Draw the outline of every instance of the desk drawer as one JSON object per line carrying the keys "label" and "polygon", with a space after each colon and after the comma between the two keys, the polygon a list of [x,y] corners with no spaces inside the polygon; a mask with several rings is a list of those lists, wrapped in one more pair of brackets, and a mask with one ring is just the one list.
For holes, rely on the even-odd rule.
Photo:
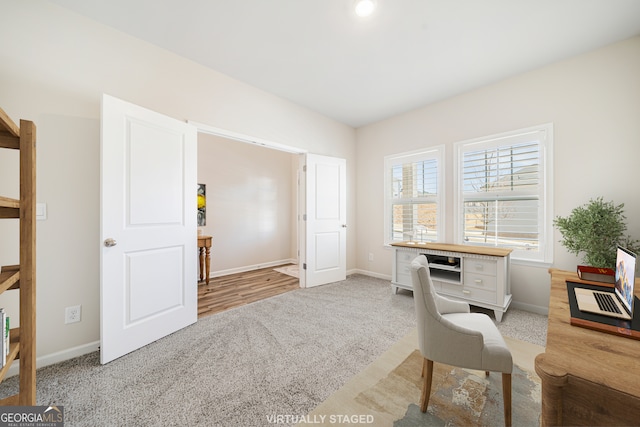
{"label": "desk drawer", "polygon": [[411,263],[418,254],[413,251],[407,251],[395,250],[395,265],[396,273],[395,282],[409,287],[412,285],[411,272]]}
{"label": "desk drawer", "polygon": [[398,272],[396,275],[396,282],[403,285],[407,286],[412,287],[412,279],[410,273],[407,274]]}
{"label": "desk drawer", "polygon": [[497,300],[495,291],[492,291],[474,288],[469,287],[465,287],[462,292],[464,298],[468,300],[473,304],[473,301],[490,303],[495,305]]}
{"label": "desk drawer", "polygon": [[445,282],[438,282],[437,284],[434,282],[435,287],[438,292],[447,295],[460,298],[463,298],[473,305],[473,301],[495,304],[497,299],[495,290],[464,286]]}
{"label": "desk drawer", "polygon": [[492,276],[496,276],[497,272],[497,262],[493,260],[466,258],[464,261],[464,273],[474,273]]}
{"label": "desk drawer", "polygon": [[400,265],[405,265],[410,266],[411,262],[418,256],[418,253],[411,251],[396,251],[396,264],[399,268]]}
{"label": "desk drawer", "polygon": [[[402,283],[406,282],[411,283],[411,264],[414,259],[419,255],[412,251],[396,251],[396,269],[397,281]],[[401,275],[404,278],[401,281]]]}
{"label": "desk drawer", "polygon": [[496,276],[492,276],[483,274],[479,274],[466,272],[464,276],[464,282],[465,288],[473,288],[481,290],[486,290],[495,292],[497,287],[497,281]]}
{"label": "desk drawer", "polygon": [[463,292],[463,288],[462,284],[457,284],[446,282],[434,281],[434,284],[437,291],[447,295],[449,295],[462,298],[465,297]]}

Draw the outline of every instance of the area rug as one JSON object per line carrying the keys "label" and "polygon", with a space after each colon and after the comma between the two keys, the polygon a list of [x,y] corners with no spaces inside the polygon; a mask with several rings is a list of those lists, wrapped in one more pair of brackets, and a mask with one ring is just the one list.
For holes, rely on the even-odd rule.
{"label": "area rug", "polygon": [[[492,373],[487,377],[484,372],[461,369],[438,363],[434,364],[432,391],[427,413],[422,413],[418,405],[422,383],[421,373],[422,359],[420,352],[416,349],[395,369],[371,388],[359,394],[355,399],[358,403],[377,412],[395,412],[399,406],[406,408],[404,417],[395,421],[393,425],[399,427],[424,426],[495,426],[504,424],[501,373]],[[513,425],[522,426],[539,426],[540,403],[539,399],[540,391],[539,380],[515,365],[512,377],[512,399]]]}
{"label": "area rug", "polygon": [[[306,419],[298,421],[298,426],[307,425],[311,422],[320,426],[336,425],[345,420],[351,423],[369,423],[377,427],[438,426],[504,426],[501,373],[492,373],[486,378],[484,371],[467,370],[436,363],[434,369],[432,391],[427,413],[422,413],[418,406],[422,382],[421,374],[422,360],[417,347],[417,328],[401,339],[329,398],[308,414]],[[515,368],[512,374],[512,425],[517,426],[538,426],[541,403],[540,381],[534,370],[534,358],[544,351],[544,347],[507,336],[503,336],[512,353]]]}
{"label": "area rug", "polygon": [[284,267],[274,268],[273,270],[290,276],[298,278],[299,276],[299,272],[298,265],[289,265]]}

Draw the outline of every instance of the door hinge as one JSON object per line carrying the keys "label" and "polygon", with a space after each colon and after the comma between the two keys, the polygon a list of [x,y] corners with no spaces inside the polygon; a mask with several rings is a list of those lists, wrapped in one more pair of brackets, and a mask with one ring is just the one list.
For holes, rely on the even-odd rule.
{"label": "door hinge", "polygon": [[303,263],[303,270],[306,270],[307,268],[307,267],[306,263]]}
{"label": "door hinge", "polygon": [[307,166],[305,165],[304,164],[302,169],[304,173],[305,172],[307,171]]}
{"label": "door hinge", "polygon": [[303,214],[303,221],[307,221],[307,214]]}

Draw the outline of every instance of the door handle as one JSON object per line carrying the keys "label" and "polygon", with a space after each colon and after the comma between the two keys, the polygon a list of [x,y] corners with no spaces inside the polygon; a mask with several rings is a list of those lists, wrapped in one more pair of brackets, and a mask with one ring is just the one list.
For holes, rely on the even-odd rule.
{"label": "door handle", "polygon": [[346,224],[342,224],[342,228],[347,228],[347,225]]}
{"label": "door handle", "polygon": [[111,247],[116,246],[117,242],[115,239],[111,238],[107,238],[104,242],[104,246],[107,247]]}

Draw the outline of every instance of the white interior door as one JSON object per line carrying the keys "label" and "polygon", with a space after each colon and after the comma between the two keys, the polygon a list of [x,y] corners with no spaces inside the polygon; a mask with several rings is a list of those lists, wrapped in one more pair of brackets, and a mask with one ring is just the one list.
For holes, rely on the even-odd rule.
{"label": "white interior door", "polygon": [[102,107],[101,171],[101,363],[106,363],[197,321],[197,229],[196,225],[197,159],[197,136],[195,127],[103,94]]}
{"label": "white interior door", "polygon": [[307,268],[300,271],[305,275],[303,286],[309,287],[344,280],[346,275],[346,160],[337,158],[312,154],[306,154],[306,161],[305,185],[306,193],[306,224],[304,260]]}

